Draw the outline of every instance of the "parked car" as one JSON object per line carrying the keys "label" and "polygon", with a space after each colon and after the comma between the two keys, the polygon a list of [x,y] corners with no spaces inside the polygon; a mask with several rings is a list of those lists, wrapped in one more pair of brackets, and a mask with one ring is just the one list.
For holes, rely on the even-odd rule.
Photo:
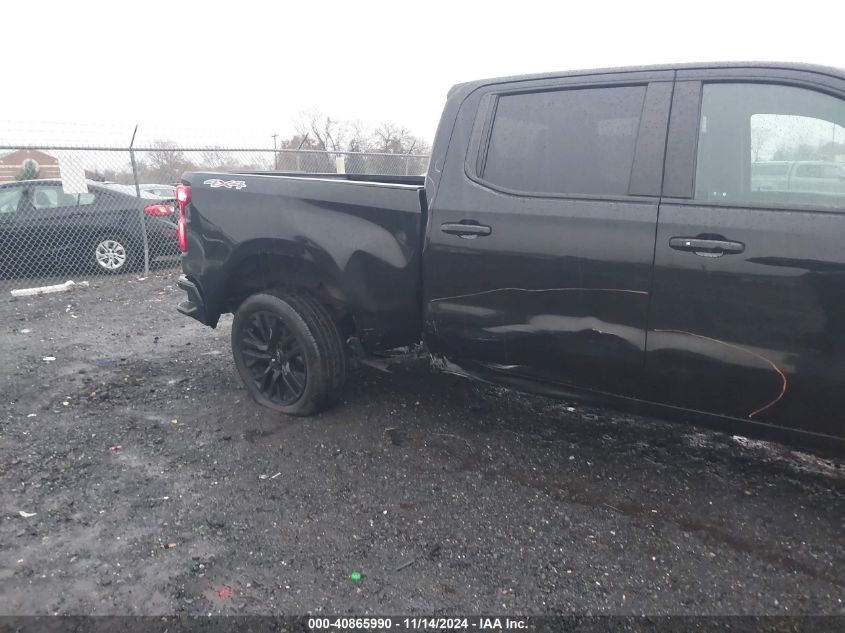
{"label": "parked car", "polygon": [[809,194],[823,195],[827,194],[837,197],[845,196],[845,162],[827,161],[761,161],[752,164],[751,175],[751,188],[755,191],[774,191],[783,193],[794,192],[804,195]]}
{"label": "parked car", "polygon": [[175,201],[163,199],[151,194],[142,194],[141,198],[94,183],[88,183],[88,193],[65,194],[60,180],[31,180],[0,185],[0,269],[6,274],[41,274],[53,269],[70,268],[116,273],[134,269],[143,262],[143,226],[146,230],[150,252],[156,255],[177,253]]}
{"label": "parked car", "polygon": [[161,197],[171,199],[175,197],[175,185],[161,184],[140,184],[139,187],[141,191]]}
{"label": "parked car", "polygon": [[109,188],[135,197],[139,190],[144,197],[153,196],[173,200],[175,197],[175,185],[155,184],[139,184],[137,190],[135,184],[122,184],[111,182],[104,182],[103,185]]}
{"label": "parked car", "polygon": [[[340,396],[348,354],[371,357],[389,349],[422,341],[437,366],[456,373],[548,395],[577,398],[719,426],[731,433],[754,434],[842,448],[845,440],[845,195],[828,191],[757,191],[752,185],[751,133],[757,113],[776,114],[803,119],[809,132],[823,126],[827,136],[803,140],[821,149],[832,138],[845,138],[845,71],[806,65],[766,64],[713,64],[584,71],[478,81],[455,86],[449,93],[425,177],[188,172],[177,192],[184,276],[179,283],[189,297],[178,310],[214,327],[221,313],[233,311],[232,344],[236,367],[254,400],[287,414],[308,415],[332,406]],[[769,131],[771,144],[792,142],[777,125]]]}

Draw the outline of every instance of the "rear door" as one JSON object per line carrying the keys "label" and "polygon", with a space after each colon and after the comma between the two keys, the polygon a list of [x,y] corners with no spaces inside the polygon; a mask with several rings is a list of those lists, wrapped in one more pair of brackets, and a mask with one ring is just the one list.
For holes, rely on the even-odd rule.
{"label": "rear door", "polygon": [[845,192],[807,178],[798,191],[784,179],[766,177],[791,161],[799,170],[802,165],[845,165],[845,83],[830,76],[801,71],[753,69],[724,69],[705,71],[679,71],[672,112],[663,198],[658,221],[654,284],[647,347],[648,399],[683,408],[832,435],[842,435],[845,395]]}
{"label": "rear door", "polygon": [[462,104],[438,188],[431,199],[424,266],[424,294],[426,338],[430,348],[462,366],[494,370],[520,379],[635,396],[644,361],[646,323],[661,176],[673,76],[672,71],[657,73],[626,73],[500,84],[475,90]]}

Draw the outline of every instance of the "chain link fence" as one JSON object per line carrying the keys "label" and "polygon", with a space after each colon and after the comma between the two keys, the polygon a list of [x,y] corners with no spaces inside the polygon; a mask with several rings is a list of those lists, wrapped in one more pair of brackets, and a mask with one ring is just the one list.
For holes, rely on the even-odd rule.
{"label": "chain link fence", "polygon": [[18,294],[23,290],[53,285],[70,279],[78,282],[97,275],[144,274],[158,270],[175,269],[180,264],[176,230],[178,211],[175,202],[175,186],[185,171],[198,170],[223,171],[264,171],[409,175],[424,173],[428,162],[426,155],[338,152],[210,146],[189,146],[170,141],[136,142],[135,136],[126,146],[58,143],[6,141],[0,131],[0,289]]}

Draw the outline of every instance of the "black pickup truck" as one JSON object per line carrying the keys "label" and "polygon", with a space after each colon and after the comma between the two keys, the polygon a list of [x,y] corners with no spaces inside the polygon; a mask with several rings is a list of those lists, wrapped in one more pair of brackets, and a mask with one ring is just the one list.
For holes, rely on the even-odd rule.
{"label": "black pickup truck", "polygon": [[840,447],[845,443],[845,189],[826,178],[805,178],[799,191],[765,175],[765,163],[802,162],[845,166],[845,71],[808,65],[739,63],[630,68],[514,77],[456,85],[449,93],[425,177],[390,177],[240,172],[187,172],[178,191],[184,275],[179,283],[189,297],[178,310],[213,328],[221,313],[233,312],[232,345],[237,369],[258,403],[292,414],[308,415],[335,404],[343,386],[349,354],[370,355],[421,341],[438,367],[532,392],[591,400],[716,425],[728,431]]}

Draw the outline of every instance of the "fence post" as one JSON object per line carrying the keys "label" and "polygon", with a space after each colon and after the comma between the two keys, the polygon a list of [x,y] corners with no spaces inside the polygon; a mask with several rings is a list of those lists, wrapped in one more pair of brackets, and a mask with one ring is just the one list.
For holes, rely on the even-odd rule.
{"label": "fence post", "polygon": [[[149,244],[143,207],[139,204],[138,211],[141,229],[144,254],[144,275],[149,276]],[[138,171],[134,153],[134,141],[137,133],[138,125],[136,124],[133,133],[129,148],[130,158],[137,198],[140,203],[141,197],[140,192]]]}

